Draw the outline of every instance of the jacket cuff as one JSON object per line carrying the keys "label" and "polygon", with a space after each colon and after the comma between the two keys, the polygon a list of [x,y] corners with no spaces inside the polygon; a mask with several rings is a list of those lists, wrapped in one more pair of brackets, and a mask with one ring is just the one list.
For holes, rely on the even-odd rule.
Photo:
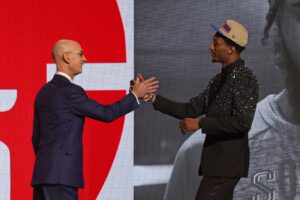
{"label": "jacket cuff", "polygon": [[201,124],[202,134],[206,134],[208,132],[209,126],[209,119],[208,121],[206,117],[202,117],[200,118]]}
{"label": "jacket cuff", "polygon": [[135,93],[130,90],[130,94],[131,92],[134,96],[138,104],[139,106],[140,104],[138,97],[135,95]]}

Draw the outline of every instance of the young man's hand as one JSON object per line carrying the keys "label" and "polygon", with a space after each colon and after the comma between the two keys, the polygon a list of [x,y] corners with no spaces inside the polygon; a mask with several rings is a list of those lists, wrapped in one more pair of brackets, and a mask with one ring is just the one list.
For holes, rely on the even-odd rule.
{"label": "young man's hand", "polygon": [[135,80],[133,80],[130,82],[131,86],[131,91],[139,98],[144,98],[142,99],[148,98],[150,94],[152,94],[156,92],[159,86],[159,82],[155,77],[151,77],[145,80],[141,74],[138,74]]}
{"label": "young man's hand", "polygon": [[182,133],[184,134],[188,132],[192,132],[197,130],[201,128],[201,120],[198,118],[185,118],[179,122],[180,128]]}

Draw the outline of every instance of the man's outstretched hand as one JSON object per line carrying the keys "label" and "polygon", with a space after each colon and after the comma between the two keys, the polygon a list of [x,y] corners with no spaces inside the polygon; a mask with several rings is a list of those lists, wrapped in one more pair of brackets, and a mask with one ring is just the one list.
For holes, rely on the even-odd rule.
{"label": "man's outstretched hand", "polygon": [[149,99],[149,94],[152,94],[156,92],[159,86],[159,82],[155,77],[151,77],[145,80],[143,76],[139,73],[138,72],[136,79],[131,81],[130,83],[131,87],[131,91],[139,98],[143,98],[144,99],[148,97]]}

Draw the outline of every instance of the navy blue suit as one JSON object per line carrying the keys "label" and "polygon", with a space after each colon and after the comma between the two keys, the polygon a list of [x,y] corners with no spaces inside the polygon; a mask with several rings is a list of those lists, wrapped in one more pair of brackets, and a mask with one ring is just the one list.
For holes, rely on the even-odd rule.
{"label": "navy blue suit", "polygon": [[72,83],[66,78],[60,75],[55,75],[53,79],[42,88],[37,95],[34,107],[34,126],[33,130],[32,141],[36,157],[32,181],[32,185],[47,184],[57,184],[75,187],[84,187],[83,172],[83,157],[82,134],[85,117],[89,117],[101,121],[110,122],[122,116],[139,107],[139,105],[134,95],[130,93],[116,103],[106,106],[100,104],[88,98],[84,90],[79,86]]}

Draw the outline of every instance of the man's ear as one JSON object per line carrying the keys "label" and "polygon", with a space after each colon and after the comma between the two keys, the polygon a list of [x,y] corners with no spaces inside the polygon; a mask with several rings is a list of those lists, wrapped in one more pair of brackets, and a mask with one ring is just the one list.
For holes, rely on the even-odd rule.
{"label": "man's ear", "polygon": [[229,49],[227,53],[229,55],[234,54],[232,53],[236,50],[235,47],[231,46],[230,48],[229,46]]}
{"label": "man's ear", "polygon": [[62,55],[62,58],[63,62],[67,63],[68,65],[69,63],[69,58],[68,54],[64,52]]}

